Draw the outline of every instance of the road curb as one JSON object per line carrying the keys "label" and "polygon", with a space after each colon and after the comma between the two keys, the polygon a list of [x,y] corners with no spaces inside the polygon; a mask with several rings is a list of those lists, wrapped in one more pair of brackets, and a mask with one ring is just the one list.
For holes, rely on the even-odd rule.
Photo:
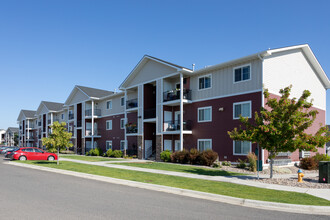
{"label": "road curb", "polygon": [[209,193],[190,190],[147,183],[144,183],[108,177],[101,176],[90,174],[71,171],[45,167],[34,165],[12,162],[8,162],[4,164],[35,169],[45,171],[79,177],[88,179],[101,181],[116,184],[145,189],[173,194],[178,195],[207,200],[226,203],[234,205],[238,205],[246,207],[263,209],[268,210],[281,211],[285,212],[298,213],[318,215],[330,215],[330,206],[318,206],[298,205],[283,203],[279,203],[245,199],[221,195]]}

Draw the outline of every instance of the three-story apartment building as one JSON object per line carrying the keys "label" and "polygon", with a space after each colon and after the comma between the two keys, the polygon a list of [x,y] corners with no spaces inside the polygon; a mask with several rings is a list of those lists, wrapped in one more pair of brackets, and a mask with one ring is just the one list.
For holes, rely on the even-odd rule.
{"label": "three-story apartment building", "polygon": [[29,147],[36,146],[37,141],[36,134],[37,127],[36,124],[36,111],[30,110],[21,110],[17,120],[19,125],[19,146],[22,147]]}
{"label": "three-story apartment building", "polygon": [[[227,133],[240,125],[239,116],[253,118],[256,111],[265,106],[266,101],[263,95],[264,88],[268,88],[272,97],[279,97],[279,90],[292,84],[292,97],[299,97],[305,89],[311,90],[314,107],[319,112],[315,122],[308,132],[315,133],[321,124],[325,125],[326,89],[330,88],[329,80],[308,45],[294,46],[264,51],[234,60],[196,70],[183,67],[151,56],[145,55],[127,77],[120,86],[121,93],[81,86],[75,86],[64,104],[58,103],[42,102],[35,113],[22,110],[19,117],[20,127],[24,127],[34,120],[38,121],[38,135],[42,137],[47,136],[49,127],[55,120],[67,122],[69,131],[73,134],[72,140],[76,154],[83,154],[92,148],[99,147],[105,151],[109,149],[126,149],[133,154],[137,153],[139,159],[155,158],[160,161],[160,153],[165,150],[175,151],[194,148],[201,151],[211,149],[217,152],[220,160],[236,161],[244,158],[250,151],[255,151],[257,146],[248,142],[231,140]],[[287,160],[296,161],[310,152],[298,152],[291,153],[284,152],[280,156]],[[260,157],[264,163],[268,162],[268,154],[267,150],[262,150]],[[29,143],[26,129],[22,134],[21,143]],[[326,152],[322,147],[319,152]],[[41,145],[40,138],[37,145]]]}
{"label": "three-story apartment building", "polygon": [[5,141],[8,147],[9,146],[15,146],[15,135],[18,135],[19,131],[19,129],[15,127],[8,127],[5,134]]}

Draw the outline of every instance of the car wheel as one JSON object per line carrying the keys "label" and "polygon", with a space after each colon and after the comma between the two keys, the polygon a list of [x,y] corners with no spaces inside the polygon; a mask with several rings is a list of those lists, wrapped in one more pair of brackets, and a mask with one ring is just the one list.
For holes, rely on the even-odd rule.
{"label": "car wheel", "polygon": [[50,156],[46,159],[49,161],[54,161],[56,159],[52,156]]}
{"label": "car wheel", "polygon": [[21,156],[20,155],[19,160],[23,161],[27,160],[26,156]]}

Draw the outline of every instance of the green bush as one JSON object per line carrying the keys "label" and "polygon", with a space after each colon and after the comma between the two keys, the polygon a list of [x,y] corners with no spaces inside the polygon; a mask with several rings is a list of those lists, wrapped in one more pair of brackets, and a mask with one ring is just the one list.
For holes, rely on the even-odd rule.
{"label": "green bush", "polygon": [[247,165],[246,166],[246,161],[244,160],[238,159],[237,169],[238,168],[245,169]]}
{"label": "green bush", "polygon": [[212,167],[215,168],[221,168],[222,166],[221,167],[220,162],[217,162],[213,163]]}
{"label": "green bush", "polygon": [[317,154],[313,156],[314,159],[317,164],[318,167],[319,162],[322,161],[330,161],[330,156],[326,155],[327,154],[323,154],[315,153]]}
{"label": "green bush", "polygon": [[112,155],[112,151],[113,153],[112,149],[110,149],[105,152],[107,153],[105,153],[107,157],[111,157]]}
{"label": "green bush", "polygon": [[257,171],[257,156],[252,152],[250,152],[247,156],[248,161],[249,165],[249,170],[255,172]]}
{"label": "green bush", "polygon": [[231,162],[227,161],[223,161],[222,164],[224,166],[231,166]]}
{"label": "green bush", "polygon": [[88,152],[86,152],[86,156],[102,156],[103,154],[103,152],[101,148],[94,148],[96,149],[92,149]]}
{"label": "green bush", "polygon": [[173,163],[177,163],[186,164],[188,163],[190,158],[189,157],[189,152],[185,150],[181,151],[177,151],[171,154],[171,160]]}
{"label": "green bush", "polygon": [[314,170],[318,168],[318,164],[315,160],[314,157],[310,157],[306,158],[302,158],[300,161],[300,168],[310,170]]}
{"label": "green bush", "polygon": [[166,151],[161,152],[160,157],[162,161],[166,162],[170,162],[171,160],[171,152],[168,150],[164,150]]}
{"label": "green bush", "polygon": [[112,157],[119,158],[123,157],[123,152],[120,150],[115,150],[113,151],[112,152],[111,158]]}
{"label": "green bush", "polygon": [[218,156],[219,155],[215,152],[211,150],[206,150],[201,153],[199,163],[202,165],[210,166],[214,164],[213,163],[217,160]]}
{"label": "green bush", "polygon": [[190,158],[190,163],[196,165],[194,164],[199,164],[200,160],[200,156],[201,154],[197,149],[193,148],[190,150],[190,156],[189,154]]}

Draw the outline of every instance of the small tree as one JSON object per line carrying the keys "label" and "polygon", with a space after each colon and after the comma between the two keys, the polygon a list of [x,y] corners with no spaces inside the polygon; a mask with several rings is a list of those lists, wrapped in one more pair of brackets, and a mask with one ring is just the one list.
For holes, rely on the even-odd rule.
{"label": "small tree", "polygon": [[18,146],[19,138],[18,134],[16,132],[14,135],[14,146]]}
{"label": "small tree", "polygon": [[321,125],[318,131],[314,135],[305,133],[306,129],[312,125],[318,113],[318,110],[309,110],[312,106],[312,102],[308,102],[307,100],[311,93],[306,89],[298,100],[295,98],[289,99],[292,86],[290,86],[280,90],[281,97],[278,101],[276,98],[271,98],[267,89],[264,90],[264,95],[267,100],[266,105],[271,108],[269,110],[261,107],[260,113],[255,112],[255,119],[250,119],[240,116],[240,120],[244,126],[243,129],[241,125],[239,129],[236,128],[232,131],[228,131],[229,136],[234,140],[246,141],[250,141],[254,143],[258,143],[261,148],[266,149],[269,153],[270,165],[271,167],[270,178],[273,178],[273,160],[279,152],[292,152],[296,150],[317,151],[317,148],[323,147],[330,139],[327,135],[329,133],[327,127]]}
{"label": "small tree", "polygon": [[46,147],[48,151],[56,151],[57,149],[57,165],[59,165],[59,153],[60,151],[73,146],[71,142],[70,144],[70,138],[71,140],[72,133],[66,131],[66,123],[64,122],[60,123],[56,121],[50,126],[52,130],[52,133],[46,138],[42,138],[42,142]]}

